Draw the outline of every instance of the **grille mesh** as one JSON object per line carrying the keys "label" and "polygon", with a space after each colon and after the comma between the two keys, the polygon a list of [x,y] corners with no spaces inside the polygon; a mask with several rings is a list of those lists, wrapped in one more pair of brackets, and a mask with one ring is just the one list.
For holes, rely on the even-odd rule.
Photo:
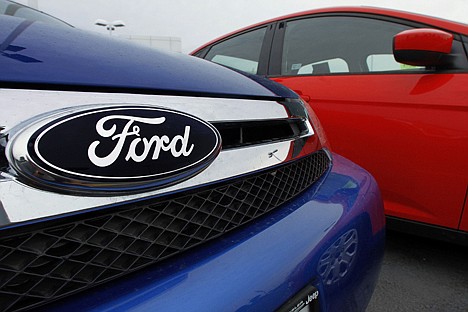
{"label": "grille mesh", "polygon": [[329,158],[322,150],[291,164],[226,184],[175,198],[141,203],[102,215],[79,221],[71,221],[59,226],[52,226],[10,237],[0,239],[0,311],[6,311],[29,308],[92,286],[96,284],[160,261],[220,235],[262,215],[289,200],[317,180],[329,168]]}

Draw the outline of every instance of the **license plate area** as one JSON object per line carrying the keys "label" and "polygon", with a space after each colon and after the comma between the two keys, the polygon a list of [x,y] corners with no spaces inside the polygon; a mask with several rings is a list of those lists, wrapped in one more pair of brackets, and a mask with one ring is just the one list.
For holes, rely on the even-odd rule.
{"label": "license plate area", "polygon": [[320,312],[319,299],[319,292],[317,288],[311,285],[308,285],[300,291],[276,311],[279,312]]}

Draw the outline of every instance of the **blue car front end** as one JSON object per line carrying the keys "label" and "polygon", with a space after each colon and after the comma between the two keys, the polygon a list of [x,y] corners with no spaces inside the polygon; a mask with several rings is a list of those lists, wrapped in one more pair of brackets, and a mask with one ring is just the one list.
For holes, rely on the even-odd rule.
{"label": "blue car front end", "polygon": [[[103,311],[363,311],[369,302],[377,280],[383,255],[385,226],[382,202],[376,182],[368,172],[329,150],[313,113],[293,92],[269,81],[250,78],[212,63],[182,55],[169,55],[121,41],[76,30],[66,25],[58,26],[13,16],[0,15],[1,42],[0,69],[0,96],[2,113],[0,123],[0,310]],[[7,6],[13,7],[5,12],[18,12],[18,4],[1,0]]]}
{"label": "blue car front end", "polygon": [[[383,254],[384,224],[380,194],[374,179],[364,170],[340,156],[333,155],[333,166],[323,178],[292,201],[284,205],[276,211],[240,229],[206,245],[158,265],[133,274],[123,279],[68,299],[53,306],[47,306],[46,310],[65,311],[275,311],[303,289],[309,286],[318,291],[318,304],[321,309],[309,311],[363,311],[368,304],[378,277]],[[302,300],[292,300],[292,305],[296,306]]]}

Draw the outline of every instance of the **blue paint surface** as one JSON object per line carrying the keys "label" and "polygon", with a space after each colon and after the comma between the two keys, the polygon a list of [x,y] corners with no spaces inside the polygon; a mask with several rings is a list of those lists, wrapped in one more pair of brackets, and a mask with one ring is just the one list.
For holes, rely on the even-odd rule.
{"label": "blue paint surface", "polygon": [[[384,218],[380,194],[374,179],[364,170],[339,156],[335,155],[333,169],[314,186],[292,201],[271,213],[221,238],[172,259],[83,293],[63,300],[47,307],[48,311],[242,311],[271,311],[276,309],[309,283],[319,288],[321,311],[361,311],[366,307],[376,283],[383,254],[384,238]],[[349,267],[330,271],[328,275],[323,275],[324,263],[338,263],[340,255],[338,246],[350,231],[357,234],[353,258]]]}
{"label": "blue paint surface", "polygon": [[71,27],[59,27],[40,22],[31,21],[16,17],[0,15],[0,77],[0,82],[8,82],[68,85],[78,87],[98,87],[136,89],[147,89],[171,94],[190,93],[201,95],[217,95],[221,94],[244,97],[276,97],[275,92],[282,96],[289,96],[293,93],[277,86],[271,88],[271,82],[258,80],[256,84],[245,75],[201,59],[177,53],[169,53],[139,46],[126,39],[119,39],[75,29]]}

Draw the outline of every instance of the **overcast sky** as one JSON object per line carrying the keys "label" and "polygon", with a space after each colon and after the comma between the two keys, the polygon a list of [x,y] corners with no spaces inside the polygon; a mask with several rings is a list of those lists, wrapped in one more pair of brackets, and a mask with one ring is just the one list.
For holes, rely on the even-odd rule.
{"label": "overcast sky", "polygon": [[461,22],[468,24],[468,0],[363,0],[357,1],[347,0],[200,0],[16,0],[21,3],[36,6],[41,10],[57,17],[79,28],[106,33],[105,27],[94,26],[95,19],[104,19],[109,21],[123,20],[127,26],[116,30],[114,34],[180,37],[182,41],[182,51],[186,53],[207,42],[217,37],[242,27],[268,19],[290,13],[323,7],[357,5],[391,8],[440,17]]}

